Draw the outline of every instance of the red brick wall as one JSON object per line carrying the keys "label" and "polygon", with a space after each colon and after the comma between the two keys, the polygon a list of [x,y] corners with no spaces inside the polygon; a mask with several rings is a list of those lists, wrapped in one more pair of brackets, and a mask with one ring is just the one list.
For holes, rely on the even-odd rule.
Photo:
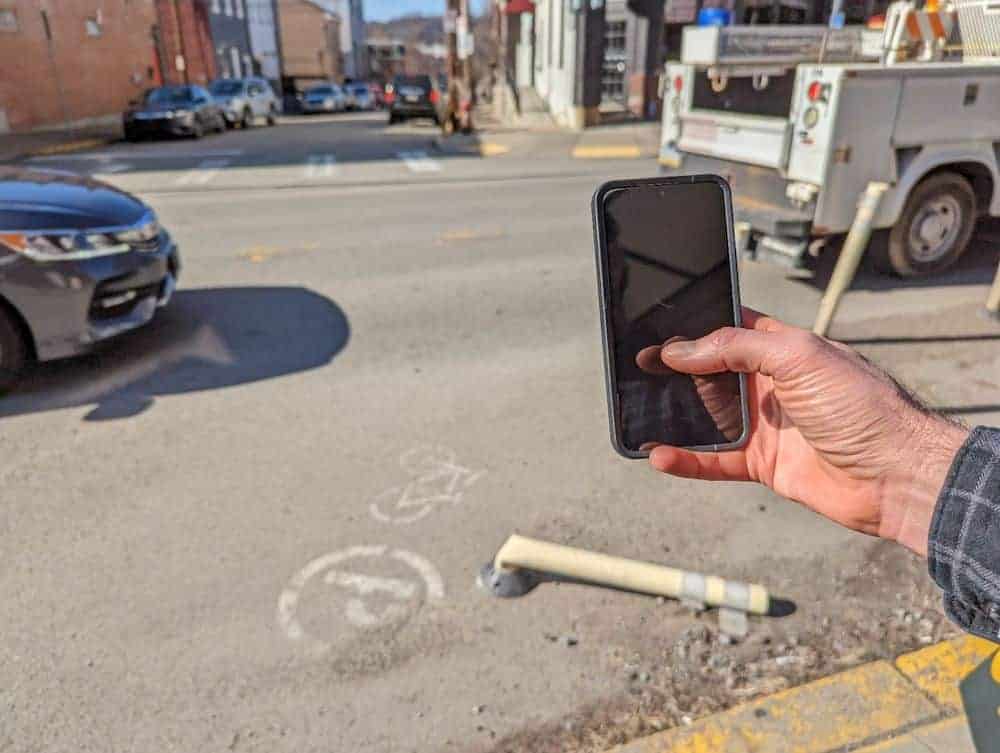
{"label": "red brick wall", "polygon": [[339,32],[331,34],[329,29],[331,21],[322,10],[304,0],[279,0],[279,14],[283,71],[286,77],[306,80],[327,80],[339,78],[340,65]]}
{"label": "red brick wall", "polygon": [[[185,83],[206,84],[216,76],[215,61],[206,5],[202,0],[155,0],[160,33],[160,54],[162,58],[164,83],[180,84]],[[178,55],[184,59],[184,70],[179,70],[177,66]]]}
{"label": "red brick wall", "polygon": [[[156,19],[153,0],[103,0],[96,2],[57,0],[0,0],[0,11],[13,11],[16,16],[17,31],[0,31],[0,104],[12,132],[116,114],[151,85],[150,74],[155,65],[151,31]],[[87,18],[95,19],[98,6],[101,10],[99,37],[88,35],[86,25]],[[47,12],[52,41],[47,40],[42,14],[43,9]]]}

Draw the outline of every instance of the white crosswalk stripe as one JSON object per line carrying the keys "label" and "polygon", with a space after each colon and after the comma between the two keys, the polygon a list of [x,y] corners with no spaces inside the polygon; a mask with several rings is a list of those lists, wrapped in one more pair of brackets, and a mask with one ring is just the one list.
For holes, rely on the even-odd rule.
{"label": "white crosswalk stripe", "polygon": [[402,160],[410,171],[419,173],[424,172],[437,172],[442,169],[440,163],[429,157],[426,151],[404,151],[397,153],[397,157]]}
{"label": "white crosswalk stripe", "polygon": [[204,185],[210,182],[220,171],[223,168],[230,164],[231,160],[227,159],[208,159],[201,162],[198,167],[184,173],[175,180],[175,185]]}
{"label": "white crosswalk stripe", "polygon": [[304,177],[308,179],[313,179],[325,177],[332,177],[337,171],[336,158],[334,154],[313,154],[308,156],[306,164],[304,167]]}
{"label": "white crosswalk stripe", "polygon": [[110,162],[110,163],[101,164],[98,168],[94,170],[94,174],[103,174],[108,175],[125,172],[131,169],[131,164],[123,163]]}

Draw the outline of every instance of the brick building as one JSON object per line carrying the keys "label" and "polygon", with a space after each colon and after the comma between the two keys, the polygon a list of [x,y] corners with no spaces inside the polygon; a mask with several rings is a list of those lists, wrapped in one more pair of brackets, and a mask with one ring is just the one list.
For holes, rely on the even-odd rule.
{"label": "brick building", "polygon": [[154,51],[153,38],[156,16],[153,0],[103,0],[99,3],[67,2],[63,0],[0,0],[0,133],[70,125],[84,125],[118,115],[128,103],[156,82],[158,64]]}
{"label": "brick building", "polygon": [[[153,33],[159,77],[164,84],[179,84],[190,83],[204,85],[216,77],[216,60],[208,9],[205,0],[155,0],[156,10],[156,27]],[[116,0],[128,4],[147,0]]]}
{"label": "brick building", "polygon": [[288,92],[300,91],[311,84],[323,81],[340,81],[343,76],[343,69],[340,42],[341,35],[340,20],[331,6],[321,0],[279,0],[280,44],[283,77],[282,88]]}

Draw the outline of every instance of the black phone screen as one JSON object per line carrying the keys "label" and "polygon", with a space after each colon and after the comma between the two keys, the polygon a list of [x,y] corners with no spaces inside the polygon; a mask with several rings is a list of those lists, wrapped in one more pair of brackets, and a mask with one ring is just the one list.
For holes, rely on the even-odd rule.
{"label": "black phone screen", "polygon": [[694,340],[724,326],[736,325],[735,273],[731,261],[727,206],[723,186],[711,179],[675,183],[645,183],[606,190],[602,201],[605,259],[605,327],[613,368],[609,388],[620,449],[632,454],[642,454],[658,443],[693,448],[732,445],[743,439],[745,416],[741,391],[744,380],[732,372],[694,377],[669,370],[659,358],[658,349],[672,339]]}

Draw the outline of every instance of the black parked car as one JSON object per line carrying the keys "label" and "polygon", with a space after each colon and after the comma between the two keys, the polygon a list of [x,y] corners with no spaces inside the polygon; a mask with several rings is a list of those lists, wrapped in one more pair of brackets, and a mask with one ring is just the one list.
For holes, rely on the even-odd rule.
{"label": "black parked car", "polygon": [[44,361],[82,354],[98,342],[150,322],[158,308],[167,304],[174,290],[180,267],[178,249],[168,233],[160,226],[153,210],[135,197],[106,184],[80,176],[0,167],[0,392],[12,387],[28,360]]}
{"label": "black parked car", "polygon": [[444,96],[437,83],[430,75],[420,75],[404,76],[397,76],[385,87],[385,101],[389,111],[389,125],[412,118],[430,118],[437,124],[441,122]]}
{"label": "black parked car", "polygon": [[136,103],[123,115],[123,126],[125,138],[130,141],[149,136],[188,136],[199,138],[208,131],[222,132],[226,130],[226,122],[223,109],[203,87],[191,85],[158,87],[147,91],[141,103]]}

